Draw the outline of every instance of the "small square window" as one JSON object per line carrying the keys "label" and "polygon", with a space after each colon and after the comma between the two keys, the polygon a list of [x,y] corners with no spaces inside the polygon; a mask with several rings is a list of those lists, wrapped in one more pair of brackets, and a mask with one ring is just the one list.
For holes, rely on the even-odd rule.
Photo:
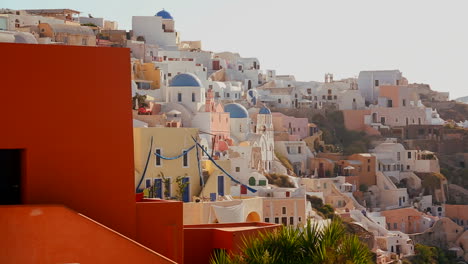
{"label": "small square window", "polygon": [[240,167],[237,167],[235,168],[236,172],[240,172]]}

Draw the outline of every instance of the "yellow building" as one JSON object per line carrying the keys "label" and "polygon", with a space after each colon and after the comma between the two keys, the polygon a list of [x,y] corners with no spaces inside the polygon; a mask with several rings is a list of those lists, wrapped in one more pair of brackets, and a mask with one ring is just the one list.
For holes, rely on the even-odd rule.
{"label": "yellow building", "polygon": [[[176,198],[187,202],[192,200],[194,196],[199,196],[201,189],[201,178],[199,174],[197,155],[197,148],[192,148],[195,144],[192,137],[198,138],[198,129],[194,128],[179,128],[155,127],[153,128],[134,128],[135,186],[141,190],[145,189],[146,196],[169,199],[170,198]],[[155,152],[164,157],[179,157],[172,160],[168,160],[158,157]],[[188,151],[184,156],[183,153],[187,150]]]}
{"label": "yellow building", "polygon": [[56,24],[40,23],[38,26],[39,32],[39,36],[42,38],[47,37],[51,39],[51,41],[61,43],[68,45],[91,46],[96,46],[96,37],[93,31],[90,27],[84,26],[77,26],[61,24]]}
{"label": "yellow building", "polygon": [[144,89],[151,90],[160,89],[161,85],[161,70],[152,63],[151,62],[147,63],[143,63],[139,60],[132,60],[132,78],[136,83],[138,89]]}
{"label": "yellow building", "polygon": [[[231,194],[231,179],[224,173],[212,162],[208,160],[202,162],[203,171],[206,176],[204,179],[204,187],[200,194],[200,198],[204,200],[210,199],[212,201],[217,201],[220,197]],[[218,160],[215,162],[227,172],[230,173],[231,165],[231,160]]]}

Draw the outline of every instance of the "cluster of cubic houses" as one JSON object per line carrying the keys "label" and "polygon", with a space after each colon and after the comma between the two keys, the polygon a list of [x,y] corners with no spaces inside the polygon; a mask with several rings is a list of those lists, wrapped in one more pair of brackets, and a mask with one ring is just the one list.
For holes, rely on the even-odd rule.
{"label": "cluster of cubic houses", "polygon": [[[448,101],[448,94],[431,91],[428,85],[408,83],[399,70],[360,72],[359,77],[335,81],[332,74],[325,74],[325,82],[300,82],[290,75],[277,75],[274,70],[261,71],[257,58],[243,58],[239,54],[228,52],[216,53],[202,50],[200,41],[181,41],[171,14],[163,10],[152,16],[133,16],[131,31],[117,30],[117,23],[91,17],[79,17],[77,10],[61,9],[57,10],[1,10],[0,18],[0,38],[2,42],[57,44],[88,46],[125,47],[130,49],[129,76],[131,82],[133,117],[134,176],[130,185],[139,196],[137,206],[137,222],[148,225],[135,235],[126,235],[177,262],[205,263],[212,249],[232,249],[236,246],[218,243],[214,229],[221,233],[276,228],[278,224],[299,226],[307,223],[308,218],[314,221],[327,221],[313,210],[307,198],[314,195],[334,207],[336,213],[364,228],[373,235],[372,250],[377,253],[379,263],[385,263],[397,257],[414,254],[414,244],[422,239],[443,240],[461,256],[468,245],[468,217],[445,204],[447,188],[447,181],[442,176],[430,189],[422,184],[422,179],[440,171],[438,159],[433,152],[406,148],[394,138],[410,138],[412,127],[430,129],[430,137],[437,137],[434,131],[445,123],[435,110],[422,105],[420,95],[431,101]],[[309,121],[306,114],[296,118],[298,113],[311,112],[322,113],[330,109],[343,111],[345,128],[375,135],[392,135],[368,152],[347,156],[323,152],[326,147],[319,127]],[[179,221],[184,225],[183,233],[188,237],[200,240],[206,246],[180,248],[180,241],[172,245],[154,242],[145,231],[160,223],[165,235],[178,231],[164,220],[163,207],[180,205]],[[104,89],[114,103],[122,103],[114,95],[115,87]],[[109,194],[113,192],[114,180],[109,180]],[[112,115],[118,112],[106,105]],[[433,232],[445,237],[430,237]],[[183,202],[169,202],[165,200],[178,200]],[[107,226],[106,220],[97,218]]]}

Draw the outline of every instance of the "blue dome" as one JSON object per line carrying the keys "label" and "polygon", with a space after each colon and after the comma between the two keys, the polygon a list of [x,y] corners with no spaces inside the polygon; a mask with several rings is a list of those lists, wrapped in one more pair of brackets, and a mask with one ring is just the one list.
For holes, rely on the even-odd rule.
{"label": "blue dome", "polygon": [[259,114],[271,114],[270,108],[269,110],[267,107],[262,107],[259,112]]}
{"label": "blue dome", "polygon": [[224,110],[224,111],[229,113],[230,114],[230,118],[247,118],[248,116],[248,112],[245,107],[237,103],[233,103],[225,105]]}
{"label": "blue dome", "polygon": [[172,80],[170,86],[175,87],[182,87],[186,86],[193,87],[202,87],[202,86],[201,82],[197,76],[191,73],[183,73],[175,76]]}
{"label": "blue dome", "polygon": [[173,19],[173,18],[170,13],[164,10],[159,11],[158,14],[157,12],[155,16],[158,16],[163,18],[164,19]]}

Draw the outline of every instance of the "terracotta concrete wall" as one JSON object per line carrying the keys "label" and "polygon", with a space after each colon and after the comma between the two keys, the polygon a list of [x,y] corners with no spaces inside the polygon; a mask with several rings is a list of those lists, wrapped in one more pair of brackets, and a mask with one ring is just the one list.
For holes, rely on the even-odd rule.
{"label": "terracotta concrete wall", "polygon": [[208,259],[209,260],[213,251],[213,229],[186,229],[185,227],[184,232],[185,239],[184,244],[184,253],[185,263],[190,264],[204,264],[209,263]]}
{"label": "terracotta concrete wall", "polygon": [[62,206],[33,206],[0,206],[0,263],[24,264],[35,263],[125,263],[176,263],[102,225],[69,209]]}
{"label": "terracotta concrete wall", "polygon": [[184,234],[183,229],[183,207],[182,202],[174,201],[169,201],[148,199],[141,202],[137,203],[137,241],[142,244],[173,260],[178,263],[183,263],[184,258],[183,253]]}
{"label": "terracotta concrete wall", "polygon": [[230,253],[238,253],[243,245],[243,238],[248,239],[251,237],[257,236],[260,232],[270,232],[277,228],[281,228],[281,225],[264,223],[243,223],[221,224],[191,225],[184,226],[184,234],[185,238],[184,247],[185,263],[196,264],[204,264],[209,263],[209,260],[212,254],[215,249],[223,249]]}
{"label": "terracotta concrete wall", "polygon": [[132,122],[130,87],[130,58],[129,49],[50,45],[36,45],[0,43],[2,54],[2,60],[9,63],[0,63],[0,70],[3,74],[1,81],[0,112],[0,149],[24,149],[22,184],[21,188],[23,204],[63,204],[131,238],[135,237],[136,230],[134,184]]}

